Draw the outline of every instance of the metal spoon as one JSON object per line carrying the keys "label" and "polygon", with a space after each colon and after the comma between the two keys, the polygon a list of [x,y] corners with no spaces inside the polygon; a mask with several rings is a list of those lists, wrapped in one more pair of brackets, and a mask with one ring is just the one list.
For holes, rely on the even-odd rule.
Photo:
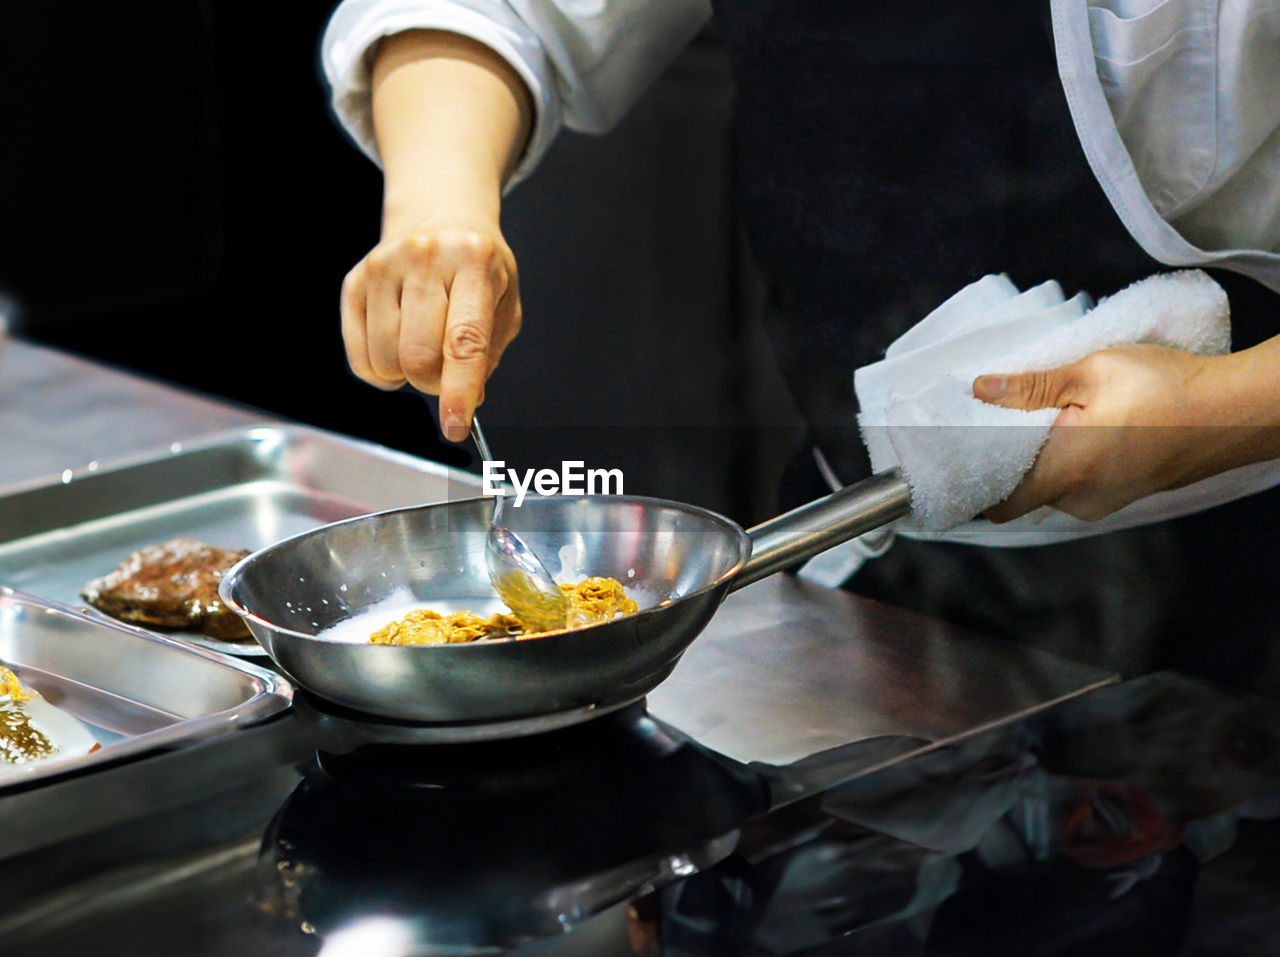
{"label": "metal spoon", "polygon": [[[505,493],[501,492],[495,496],[495,504],[486,541],[486,558],[491,583],[501,598],[529,632],[555,630],[565,628],[568,611],[568,600],[532,549],[514,532],[504,525]],[[471,435],[483,461],[494,461],[478,420],[473,417]]]}

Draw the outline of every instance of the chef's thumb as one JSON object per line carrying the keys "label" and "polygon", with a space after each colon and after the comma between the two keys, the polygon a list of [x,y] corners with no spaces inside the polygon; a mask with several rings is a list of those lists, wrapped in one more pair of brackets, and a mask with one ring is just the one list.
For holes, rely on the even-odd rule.
{"label": "chef's thumb", "polygon": [[973,395],[981,401],[1003,407],[1029,411],[1047,408],[1063,408],[1070,404],[1070,396],[1074,383],[1073,366],[1012,375],[1000,374],[980,376],[973,381]]}

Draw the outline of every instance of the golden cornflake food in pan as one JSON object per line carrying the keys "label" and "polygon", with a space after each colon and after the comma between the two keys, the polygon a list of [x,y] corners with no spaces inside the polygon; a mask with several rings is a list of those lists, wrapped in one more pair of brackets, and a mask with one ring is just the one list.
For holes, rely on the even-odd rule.
{"label": "golden cornflake food in pan", "polygon": [[[414,611],[374,632],[368,641],[375,644],[432,645],[468,642],[517,633],[524,639],[544,632],[524,632],[518,618],[508,614],[497,614],[483,618],[466,611],[443,614],[427,609]],[[638,604],[626,595],[622,584],[613,578],[591,577],[573,585],[563,584],[559,586],[568,598],[567,628],[577,628],[603,623],[638,611]]]}
{"label": "golden cornflake food in pan", "polygon": [[505,635],[521,627],[519,621],[512,616],[498,614],[485,618],[463,611],[444,615],[428,609],[410,611],[401,619],[375,631],[368,641],[375,644],[432,645],[469,642],[498,635]]}
{"label": "golden cornflake food in pan", "polygon": [[575,585],[560,585],[561,590],[568,596],[569,604],[566,627],[573,628],[599,624],[639,611],[637,603],[626,595],[624,588],[615,578],[590,577]]}

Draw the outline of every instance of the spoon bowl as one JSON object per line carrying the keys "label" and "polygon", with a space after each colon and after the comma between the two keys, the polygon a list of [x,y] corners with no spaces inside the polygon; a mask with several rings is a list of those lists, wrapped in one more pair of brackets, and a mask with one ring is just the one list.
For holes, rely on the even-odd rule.
{"label": "spoon bowl", "polygon": [[[504,524],[505,494],[501,491],[496,497],[486,541],[486,562],[491,583],[503,601],[528,632],[559,630],[565,627],[569,608],[568,600],[536,554],[523,540]],[[471,435],[483,461],[494,461],[478,420],[473,418]]]}

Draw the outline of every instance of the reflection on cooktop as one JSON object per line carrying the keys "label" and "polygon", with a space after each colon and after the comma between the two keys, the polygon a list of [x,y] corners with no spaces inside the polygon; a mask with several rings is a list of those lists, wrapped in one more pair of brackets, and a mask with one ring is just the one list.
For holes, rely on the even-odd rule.
{"label": "reflection on cooktop", "polygon": [[738,826],[767,807],[766,788],[754,774],[668,732],[636,705],[577,727],[510,741],[406,747],[366,746],[344,755],[321,754],[280,811],[264,839],[259,874],[260,904],[275,917],[322,938],[378,915],[398,915],[396,933],[410,935],[417,950],[499,947],[563,932],[601,910],[714,864],[733,850]]}
{"label": "reflection on cooktop", "polygon": [[699,957],[725,954],[886,957],[983,957],[993,955],[1168,957],[1179,954],[1251,957],[1280,953],[1280,708],[1271,702],[1164,673],[1094,692],[1017,724],[993,729],[853,780],[744,825],[738,847],[724,861],[662,891],[650,903],[651,933],[666,954]]}

